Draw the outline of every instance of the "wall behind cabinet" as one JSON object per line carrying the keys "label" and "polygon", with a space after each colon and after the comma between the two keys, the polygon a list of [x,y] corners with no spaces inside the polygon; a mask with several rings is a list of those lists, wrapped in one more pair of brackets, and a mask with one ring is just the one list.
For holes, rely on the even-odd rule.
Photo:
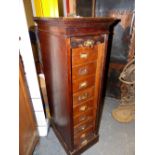
{"label": "wall behind cabinet", "polygon": [[[120,98],[121,93],[120,92],[120,82],[118,79],[120,73],[125,65],[128,61],[129,48],[130,44],[132,24],[133,15],[135,4],[134,0],[96,0],[96,6],[95,15],[98,17],[108,16],[112,16],[121,19],[121,22],[115,26],[114,31],[115,34],[113,38],[110,39],[112,43],[109,51],[111,52],[110,55],[110,62],[108,74],[107,87],[107,96],[111,96],[116,98]],[[77,15],[84,16],[91,16],[92,14],[92,1],[90,0],[82,1],[84,0],[77,0],[77,10],[76,8]]]}

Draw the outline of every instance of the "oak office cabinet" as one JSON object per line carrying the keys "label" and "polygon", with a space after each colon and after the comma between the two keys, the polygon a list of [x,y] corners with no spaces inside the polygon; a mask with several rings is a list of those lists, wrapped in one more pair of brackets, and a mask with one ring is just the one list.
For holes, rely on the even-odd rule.
{"label": "oak office cabinet", "polygon": [[115,19],[111,18],[35,18],[35,20],[38,25],[39,36],[43,61],[43,66],[47,88],[47,93],[49,101],[50,111],[52,115],[52,126],[58,138],[64,147],[67,153],[71,155],[80,153],[93,144],[98,141],[99,136],[98,133],[99,113],[100,107],[101,86],[103,81],[107,47],[109,31],[109,26],[114,23]]}

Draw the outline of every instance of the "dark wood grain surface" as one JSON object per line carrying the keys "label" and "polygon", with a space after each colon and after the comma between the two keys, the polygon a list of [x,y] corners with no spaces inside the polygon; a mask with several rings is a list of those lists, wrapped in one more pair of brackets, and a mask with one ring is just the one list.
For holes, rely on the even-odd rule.
{"label": "dark wood grain surface", "polygon": [[53,119],[59,131],[64,138],[64,139],[68,146],[72,147],[71,138],[70,133],[72,133],[71,128],[72,120],[70,116],[71,112],[72,114],[72,109],[69,107],[72,107],[71,94],[71,81],[69,81],[69,76],[71,76],[71,71],[70,67],[72,67],[67,63],[71,60],[68,57],[66,41],[68,41],[64,38],[53,35],[49,35],[48,33],[40,32],[39,34],[40,38],[40,42],[42,51],[43,66],[47,88],[47,91],[49,102],[50,111]]}
{"label": "dark wood grain surface", "polygon": [[85,63],[86,61],[88,62],[92,62],[92,61],[97,59],[98,53],[97,46],[95,46],[91,48],[84,48],[86,47],[82,48],[76,48],[72,49],[72,66],[73,66]]}

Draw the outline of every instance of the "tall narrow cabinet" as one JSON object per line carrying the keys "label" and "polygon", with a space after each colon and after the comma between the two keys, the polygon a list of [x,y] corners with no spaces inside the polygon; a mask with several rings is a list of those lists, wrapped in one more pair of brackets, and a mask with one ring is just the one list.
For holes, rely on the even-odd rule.
{"label": "tall narrow cabinet", "polygon": [[42,54],[43,66],[47,88],[47,92],[52,120],[52,126],[58,138],[69,155],[79,154],[98,141],[99,138],[98,131],[100,104],[101,93],[103,84],[104,73],[107,51],[109,31],[109,27],[117,20],[113,18],[36,18],[34,19],[38,26],[38,32]]}

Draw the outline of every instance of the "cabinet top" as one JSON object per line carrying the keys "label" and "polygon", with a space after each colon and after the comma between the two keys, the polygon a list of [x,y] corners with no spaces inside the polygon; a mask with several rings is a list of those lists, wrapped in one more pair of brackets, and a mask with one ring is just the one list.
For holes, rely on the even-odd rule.
{"label": "cabinet top", "polygon": [[97,24],[97,25],[100,24],[105,24],[109,25],[113,24],[118,21],[118,19],[110,17],[61,17],[57,18],[45,17],[35,17],[34,20],[37,24],[50,24],[50,26],[55,26],[72,27],[72,26],[76,27],[80,26],[81,27],[93,26]]}

